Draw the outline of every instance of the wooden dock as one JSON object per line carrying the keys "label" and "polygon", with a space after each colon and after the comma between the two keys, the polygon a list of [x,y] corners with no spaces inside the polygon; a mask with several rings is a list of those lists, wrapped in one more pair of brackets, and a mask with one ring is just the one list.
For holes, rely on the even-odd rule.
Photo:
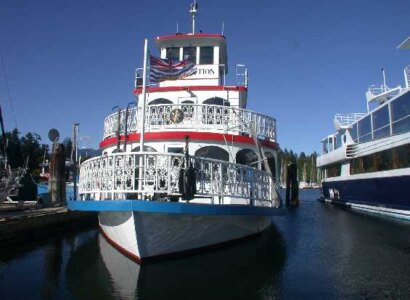
{"label": "wooden dock", "polygon": [[66,207],[61,207],[38,208],[29,208],[0,211],[0,241],[1,245],[15,243],[26,240],[35,238],[39,238],[52,235],[53,233],[88,226],[97,226],[97,214],[92,212],[69,211]]}

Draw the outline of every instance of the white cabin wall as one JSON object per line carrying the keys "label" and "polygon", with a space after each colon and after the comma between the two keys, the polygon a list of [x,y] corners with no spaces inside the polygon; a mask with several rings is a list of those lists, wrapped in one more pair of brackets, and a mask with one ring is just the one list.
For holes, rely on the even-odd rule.
{"label": "white cabin wall", "polygon": [[[171,101],[176,104],[178,103],[179,98],[197,97],[197,104],[201,104],[207,99],[215,97],[219,97],[228,100],[228,92],[229,94],[230,107],[238,107],[242,108],[239,102],[243,102],[246,97],[246,93],[237,91],[191,91],[185,90],[183,91],[178,91],[172,92],[174,91],[159,92],[147,93],[147,104],[156,99],[161,98],[165,98]],[[142,102],[141,104],[139,100],[137,105],[142,106]],[[137,98],[141,98],[140,94]]]}

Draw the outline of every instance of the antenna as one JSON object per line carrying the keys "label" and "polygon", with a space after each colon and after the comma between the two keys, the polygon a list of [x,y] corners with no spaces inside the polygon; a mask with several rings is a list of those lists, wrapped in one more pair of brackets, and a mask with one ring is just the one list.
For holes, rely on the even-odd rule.
{"label": "antenna", "polygon": [[192,16],[192,34],[195,34],[195,16],[197,12],[198,8],[198,3],[197,5],[196,0],[194,0],[194,2],[195,3],[191,4],[191,7],[189,12],[190,12]]}
{"label": "antenna", "polygon": [[387,89],[386,82],[386,77],[384,68],[381,69],[383,76],[383,87],[384,93]]}
{"label": "antenna", "polygon": [[224,20],[222,23],[222,33],[220,34],[224,35]]}
{"label": "antenna", "polygon": [[177,20],[176,27],[176,33],[179,33],[179,24]]}

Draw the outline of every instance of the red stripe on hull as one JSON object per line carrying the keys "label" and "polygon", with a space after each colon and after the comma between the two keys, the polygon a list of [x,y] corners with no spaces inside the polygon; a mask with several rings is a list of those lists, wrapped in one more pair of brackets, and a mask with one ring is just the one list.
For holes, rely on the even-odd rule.
{"label": "red stripe on hull", "polygon": [[[225,141],[225,139],[231,142],[241,143],[248,144],[254,144],[253,138],[246,136],[226,134],[213,133],[199,132],[148,132],[150,133],[145,133],[144,138],[146,141],[161,140],[177,140],[184,141],[186,136],[189,136],[191,140],[200,140],[221,141]],[[116,137],[106,139],[100,143],[100,148],[103,149],[109,146],[116,145],[118,141]],[[279,148],[277,143],[265,140],[261,140],[261,144],[275,150]],[[134,133],[127,135],[127,141],[140,141],[140,133]],[[120,142],[125,140],[123,134],[120,138]]]}
{"label": "red stripe on hull", "polygon": [[[167,87],[147,87],[147,92],[151,93],[158,92],[162,92],[183,91],[235,91],[246,92],[248,89],[244,86],[169,86]],[[134,89],[134,94],[137,95],[142,93],[142,88],[138,88]]]}
{"label": "red stripe on hull", "polygon": [[110,244],[122,254],[126,256],[139,264],[141,264],[141,258],[136,255],[135,255],[124,248],[115,242],[105,233],[101,227],[99,227],[100,231],[103,236],[107,241]]}

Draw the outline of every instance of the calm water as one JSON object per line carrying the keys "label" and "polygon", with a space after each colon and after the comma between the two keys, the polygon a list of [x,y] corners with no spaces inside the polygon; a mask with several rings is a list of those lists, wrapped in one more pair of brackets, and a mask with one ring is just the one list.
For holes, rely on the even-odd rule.
{"label": "calm water", "polygon": [[410,224],[368,216],[317,202],[318,191],[301,191],[301,207],[288,211],[286,216],[275,219],[275,227],[260,237],[232,247],[181,259],[140,266],[127,259],[106,243],[95,228],[84,231],[67,233],[46,240],[0,249],[0,299],[225,299],[296,299],[300,298],[335,299],[398,299],[410,299]]}

